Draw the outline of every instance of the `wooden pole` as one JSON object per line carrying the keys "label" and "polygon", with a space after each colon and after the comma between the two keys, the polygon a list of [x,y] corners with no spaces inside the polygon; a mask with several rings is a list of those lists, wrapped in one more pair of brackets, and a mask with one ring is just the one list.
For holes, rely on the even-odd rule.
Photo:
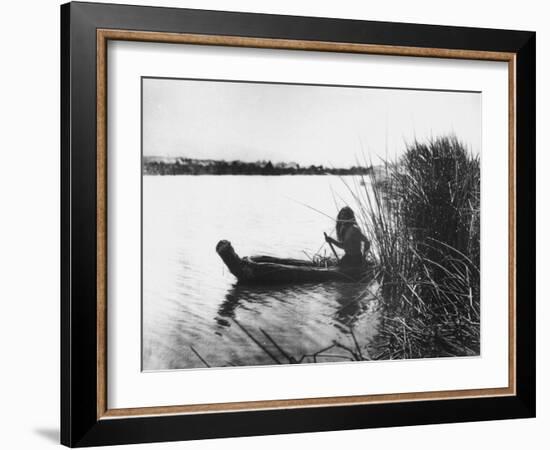
{"label": "wooden pole", "polygon": [[325,231],[324,234],[325,239],[329,245],[338,263],[339,263],[339,259],[337,254],[334,248],[332,243],[329,241],[328,240],[328,236]]}

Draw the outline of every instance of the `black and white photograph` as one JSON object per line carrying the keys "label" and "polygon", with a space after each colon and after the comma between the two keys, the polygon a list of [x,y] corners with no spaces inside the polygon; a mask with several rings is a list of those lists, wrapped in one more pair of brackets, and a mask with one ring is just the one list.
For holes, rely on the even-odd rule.
{"label": "black and white photograph", "polygon": [[480,356],[480,198],[481,92],[255,82],[228,80],[184,79],[142,77],[142,370],[151,371],[198,368]]}

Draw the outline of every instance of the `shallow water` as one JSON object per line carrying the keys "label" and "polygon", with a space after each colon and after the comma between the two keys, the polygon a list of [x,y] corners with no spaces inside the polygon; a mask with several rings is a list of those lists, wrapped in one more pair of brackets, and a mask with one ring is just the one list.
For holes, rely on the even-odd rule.
{"label": "shallow water", "polygon": [[[340,178],[328,176],[143,176],[143,370],[165,370],[212,366],[245,365],[265,365],[288,361],[273,345],[269,337],[289,355],[295,358],[315,353],[337,341],[349,347],[354,345],[349,328],[363,346],[375,335],[377,321],[376,304],[363,285],[351,283],[333,283],[254,287],[239,286],[215,252],[216,243],[221,239],[229,239],[240,256],[262,254],[303,259],[319,251],[329,254],[330,250],[323,242],[323,231],[332,232],[337,208],[350,201],[349,194]],[[318,361],[339,361],[346,352],[334,349],[318,357]],[[304,204],[326,213],[330,218],[303,205]],[[253,336],[257,344],[238,324]],[[265,347],[274,357],[269,355],[261,346]]]}

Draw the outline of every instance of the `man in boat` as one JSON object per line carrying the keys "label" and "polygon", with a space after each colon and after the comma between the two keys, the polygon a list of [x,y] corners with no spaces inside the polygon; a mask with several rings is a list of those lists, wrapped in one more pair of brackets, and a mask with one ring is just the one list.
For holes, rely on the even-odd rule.
{"label": "man in boat", "polygon": [[339,211],[337,216],[336,227],[337,240],[325,234],[325,239],[327,243],[333,244],[345,251],[344,257],[340,260],[339,265],[343,267],[358,267],[364,265],[365,259],[362,246],[364,245],[365,256],[370,248],[370,242],[361,231],[356,221],[354,212],[350,207],[346,206]]}

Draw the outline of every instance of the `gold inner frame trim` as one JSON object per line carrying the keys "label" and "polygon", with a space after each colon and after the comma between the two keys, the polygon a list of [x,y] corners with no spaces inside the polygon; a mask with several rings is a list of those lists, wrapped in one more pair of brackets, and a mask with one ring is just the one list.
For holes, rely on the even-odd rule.
{"label": "gold inner frame trim", "polygon": [[[357,405],[365,404],[507,396],[516,395],[516,187],[515,170],[516,152],[515,141],[516,119],[516,53],[436,48],[428,48],[333,42],[241,37],[237,36],[205,35],[106,29],[97,29],[97,38],[97,203],[97,398],[97,419],[113,419],[132,416],[146,416],[207,413]],[[508,387],[497,388],[385,394],[239,402],[109,409],[107,402],[107,201],[107,45],[109,40],[188,44],[330,52],[371,54],[397,56],[444,58],[508,62],[509,86],[509,143],[508,147],[509,167],[509,297]]]}

